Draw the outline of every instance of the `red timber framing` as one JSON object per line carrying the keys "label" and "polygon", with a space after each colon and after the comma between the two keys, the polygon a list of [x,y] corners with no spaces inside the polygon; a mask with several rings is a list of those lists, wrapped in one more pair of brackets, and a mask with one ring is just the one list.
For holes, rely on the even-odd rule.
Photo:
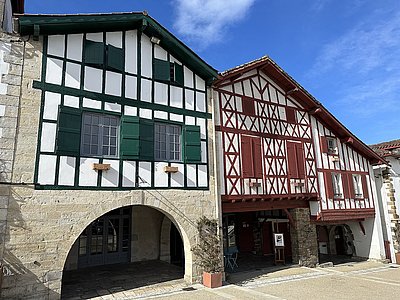
{"label": "red timber framing", "polygon": [[[218,101],[219,113],[216,131],[221,133],[222,143],[223,186],[221,199],[224,213],[235,212],[308,207],[308,201],[318,201],[325,197],[325,208],[320,204],[319,220],[362,219],[373,216],[374,212],[373,202],[368,196],[367,176],[369,163],[377,163],[383,161],[380,157],[354,136],[340,123],[315,99],[268,57],[263,58],[224,72],[214,84],[215,101]],[[358,172],[349,172],[346,168],[332,169],[328,166],[317,167],[316,149],[326,155],[330,155],[325,136],[331,135],[340,143],[351,145],[353,161],[358,154],[363,157],[363,168]],[[360,173],[363,179],[363,197],[349,199],[354,193],[351,178],[353,173]],[[343,176],[343,195],[333,195],[331,172],[338,172]],[[322,137],[319,145],[315,145],[312,122],[316,122],[329,132],[319,133]],[[325,187],[325,196],[321,197],[318,174],[327,174],[324,181],[330,188]]]}

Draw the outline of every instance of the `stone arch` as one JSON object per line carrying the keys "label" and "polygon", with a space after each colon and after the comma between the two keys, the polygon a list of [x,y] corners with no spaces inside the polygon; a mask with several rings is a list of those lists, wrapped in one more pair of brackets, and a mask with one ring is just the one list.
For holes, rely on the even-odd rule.
{"label": "stone arch", "polygon": [[336,225],[332,226],[329,230],[329,242],[330,254],[335,255],[337,255],[336,242],[335,235],[336,229],[341,228],[343,235],[344,250],[346,255],[355,256],[356,254],[356,250],[354,244],[354,236],[350,227],[346,224],[342,224],[340,225]]}
{"label": "stone arch", "polygon": [[[109,201],[107,204],[103,203],[100,205],[93,205],[92,209],[88,211],[85,216],[79,215],[81,216],[71,228],[70,234],[63,247],[64,251],[60,255],[60,262],[62,265],[61,274],[63,271],[70,251],[82,232],[95,220],[112,210],[130,206],[134,207],[137,206],[142,206],[155,209],[163,214],[165,219],[169,220],[169,229],[172,223],[175,225],[180,234],[183,243],[185,259],[184,276],[185,281],[192,283],[196,275],[192,263],[192,255],[191,248],[195,238],[195,232],[196,228],[194,223],[184,218],[182,213],[177,213],[172,209],[168,209],[168,207],[163,207],[158,203],[147,203],[141,199],[141,201],[117,201],[119,202]],[[167,220],[164,224],[168,224]],[[60,279],[60,285],[61,283],[61,278]]]}

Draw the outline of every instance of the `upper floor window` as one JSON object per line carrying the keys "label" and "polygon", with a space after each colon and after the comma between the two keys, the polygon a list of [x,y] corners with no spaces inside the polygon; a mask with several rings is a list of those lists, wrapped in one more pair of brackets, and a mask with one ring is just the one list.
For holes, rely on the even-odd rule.
{"label": "upper floor window", "polygon": [[181,161],[181,150],[182,146],[181,141],[181,126],[161,123],[155,123],[155,160]]}
{"label": "upper floor window", "polygon": [[153,76],[155,80],[165,81],[167,82],[174,83],[179,85],[183,85],[184,83],[183,66],[175,62],[171,62],[154,58],[153,61]]}
{"label": "upper floor window", "polygon": [[289,140],[286,145],[287,145],[287,160],[288,174],[289,178],[294,179],[301,179],[305,178],[305,165],[304,148],[302,143],[290,142]]}
{"label": "upper floor window", "polygon": [[322,153],[326,153],[332,155],[337,155],[338,153],[338,149],[337,142],[336,138],[332,137],[321,136],[320,139],[321,151]]}
{"label": "upper floor window", "polygon": [[241,146],[242,162],[243,178],[263,178],[263,170],[261,140],[259,137],[254,137],[243,135],[241,137]]}
{"label": "upper floor window", "polygon": [[333,194],[334,198],[341,198],[343,197],[342,184],[341,174],[339,173],[332,173],[332,174]]}
{"label": "upper floor window", "polygon": [[85,64],[87,65],[102,68],[104,67],[108,70],[124,72],[124,53],[123,49],[114,46],[109,44],[105,44],[102,42],[97,42],[86,40],[85,43],[85,52],[84,50]]}
{"label": "upper floor window", "polygon": [[92,113],[83,113],[82,120],[82,129],[81,154],[85,156],[93,156],[118,157],[119,118],[115,116]]}
{"label": "upper floor window", "polygon": [[296,110],[294,108],[290,107],[286,107],[285,110],[286,115],[286,119],[288,123],[296,123]]}
{"label": "upper floor window", "polygon": [[352,177],[354,190],[355,198],[362,198],[363,196],[363,187],[362,182],[361,175],[357,174],[353,174]]}
{"label": "upper floor window", "polygon": [[246,97],[242,97],[242,108],[243,114],[250,116],[254,116],[255,114],[255,102],[252,98]]}

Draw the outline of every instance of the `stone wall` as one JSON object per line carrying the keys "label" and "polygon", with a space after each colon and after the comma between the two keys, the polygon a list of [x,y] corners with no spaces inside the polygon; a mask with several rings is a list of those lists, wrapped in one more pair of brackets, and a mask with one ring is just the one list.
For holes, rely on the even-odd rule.
{"label": "stone wall", "polygon": [[318,262],[318,250],[317,237],[316,226],[310,222],[310,212],[309,208],[299,208],[290,210],[294,222],[294,226],[291,227],[291,235],[292,247],[293,263],[298,263],[300,266],[315,267]]}
{"label": "stone wall", "polygon": [[9,205],[9,201],[12,191],[9,184],[11,182],[15,145],[15,138],[17,131],[18,116],[20,87],[21,83],[23,56],[23,42],[18,38],[2,33],[0,33],[0,295],[1,297],[2,274],[8,271],[2,268],[4,261],[5,245],[7,237],[7,218]]}
{"label": "stone wall", "polygon": [[[81,232],[94,220],[113,209],[134,205],[146,206],[154,208],[174,222],[181,233],[185,251],[185,279],[190,282],[198,281],[200,272],[192,262],[191,248],[197,241],[196,220],[203,215],[216,218],[216,204],[214,189],[213,169],[210,167],[210,190],[206,191],[186,190],[144,190],[121,191],[71,190],[35,190],[33,186],[14,186],[5,189],[9,195],[8,206],[7,225],[5,229],[5,243],[4,258],[7,271],[3,284],[2,296],[7,299],[31,297],[35,299],[59,299],[61,291],[61,280],[67,255]],[[11,180],[17,183],[23,182],[30,183],[34,181],[34,176],[38,136],[39,116],[41,104],[41,91],[32,88],[32,80],[40,80],[41,64],[41,41],[35,42],[30,39],[26,44],[26,52],[19,51],[21,55],[9,60],[10,63],[15,63],[23,74],[22,84],[12,77],[17,85],[13,86],[10,77],[8,90],[10,99],[20,103],[18,127],[14,156],[15,160]],[[211,120],[209,123],[209,161],[213,161],[212,132]],[[21,68],[23,52],[24,56],[23,71]],[[21,90],[21,98],[17,97]]]}

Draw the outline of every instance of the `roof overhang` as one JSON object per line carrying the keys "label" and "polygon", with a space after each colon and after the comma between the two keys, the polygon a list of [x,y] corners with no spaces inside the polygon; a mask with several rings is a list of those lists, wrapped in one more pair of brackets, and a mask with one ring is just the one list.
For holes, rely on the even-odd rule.
{"label": "roof overhang", "polygon": [[137,29],[140,30],[150,37],[156,37],[160,39],[159,45],[185,64],[206,81],[210,87],[212,81],[218,77],[218,72],[204,61],[188,47],[152,18],[145,13],[133,13],[89,14],[63,15],[17,15],[19,28],[18,31],[21,35],[49,35],[66,34],[83,33],[107,31],[121,31]]}
{"label": "roof overhang", "polygon": [[254,69],[258,69],[262,71],[278,84],[286,93],[288,95],[294,99],[323,124],[328,128],[333,131],[340,140],[345,143],[350,144],[352,148],[362,154],[373,164],[385,162],[385,160],[376,153],[353,134],[339,121],[317,100],[287,73],[274,62],[271,58],[264,56],[263,58],[224,72],[220,74],[220,77],[214,82],[213,86],[217,88],[228,81],[233,80],[245,73]]}

